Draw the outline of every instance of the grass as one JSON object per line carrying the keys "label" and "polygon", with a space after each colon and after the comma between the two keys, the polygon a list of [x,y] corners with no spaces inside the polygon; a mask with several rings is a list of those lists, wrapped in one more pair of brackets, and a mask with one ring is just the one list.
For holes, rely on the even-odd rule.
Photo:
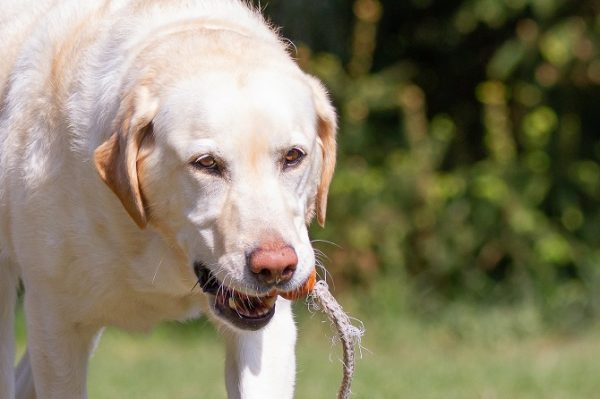
{"label": "grass", "polygon": [[[376,399],[416,398],[421,399],[587,399],[600,397],[600,331],[596,326],[575,335],[545,331],[534,310],[525,306],[517,308],[496,308],[484,310],[458,305],[449,307],[436,318],[426,320],[409,315],[397,306],[380,307],[376,316],[373,312],[374,304],[363,306],[353,298],[345,298],[344,302],[354,315],[361,315],[367,328],[362,359],[358,363],[353,389],[355,398]],[[108,328],[91,362],[89,384],[90,399],[117,398],[224,398],[223,373],[224,354],[220,339],[207,322],[203,320],[185,325],[166,324],[147,335],[132,335]],[[339,347],[331,344],[331,331],[321,316],[308,314],[300,302],[297,306],[299,324],[297,398],[334,398],[341,376]],[[20,316],[19,347],[22,352],[24,343],[22,320]]]}

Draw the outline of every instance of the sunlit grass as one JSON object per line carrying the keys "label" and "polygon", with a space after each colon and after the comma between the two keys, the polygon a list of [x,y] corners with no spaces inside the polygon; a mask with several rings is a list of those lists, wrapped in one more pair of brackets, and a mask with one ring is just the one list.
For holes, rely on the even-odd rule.
{"label": "sunlit grass", "polygon": [[[443,312],[438,319],[425,321],[390,308],[375,316],[348,297],[346,307],[366,321],[367,333],[363,341],[363,358],[359,360],[354,385],[355,398],[376,399],[380,398],[501,399],[557,399],[596,398],[600,391],[600,335],[597,328],[590,328],[584,334],[568,335],[544,331],[538,322],[532,309],[526,307],[483,311],[467,307],[454,307]],[[223,370],[224,354],[221,339],[205,320],[185,325],[167,324],[146,335],[132,335],[112,329],[107,330],[90,363],[89,394],[92,399],[115,398],[224,398]],[[310,315],[298,303],[299,323],[297,398],[334,398],[341,376],[339,346],[332,346],[330,327],[319,314]],[[22,328],[19,328],[20,349],[23,345]]]}

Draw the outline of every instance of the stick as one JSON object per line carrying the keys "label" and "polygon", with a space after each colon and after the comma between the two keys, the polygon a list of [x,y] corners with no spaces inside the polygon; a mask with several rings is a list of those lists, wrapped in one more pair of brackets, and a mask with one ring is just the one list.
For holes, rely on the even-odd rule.
{"label": "stick", "polygon": [[316,283],[309,295],[309,307],[315,309],[323,311],[331,321],[335,328],[343,348],[343,377],[341,385],[338,392],[338,399],[348,399],[351,395],[351,385],[354,373],[355,357],[354,345],[360,345],[360,340],[364,333],[364,326],[357,327],[353,325],[350,318],[343,310],[341,306],[331,294],[326,282],[322,280]]}

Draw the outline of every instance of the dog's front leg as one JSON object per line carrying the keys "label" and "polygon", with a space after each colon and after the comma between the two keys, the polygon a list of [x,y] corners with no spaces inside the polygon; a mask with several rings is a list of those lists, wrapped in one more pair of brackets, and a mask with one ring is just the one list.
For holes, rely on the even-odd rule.
{"label": "dog's front leg", "polygon": [[87,327],[69,320],[65,316],[63,307],[49,299],[39,297],[34,290],[27,286],[25,296],[25,306],[28,335],[28,353],[31,366],[37,399],[82,399],[87,397],[86,388],[86,379],[88,359],[94,345],[95,338],[98,334],[99,329]]}
{"label": "dog's front leg", "polygon": [[296,327],[292,318],[291,302],[279,297],[276,307],[275,315],[266,327],[258,331],[230,331],[227,335],[226,382],[229,399],[288,399],[293,397],[295,378],[295,355]]}

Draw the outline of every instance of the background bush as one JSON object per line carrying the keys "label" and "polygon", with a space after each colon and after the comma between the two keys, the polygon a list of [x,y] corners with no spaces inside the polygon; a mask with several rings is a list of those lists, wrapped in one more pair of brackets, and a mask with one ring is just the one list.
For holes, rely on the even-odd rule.
{"label": "background bush", "polygon": [[334,242],[338,246],[321,246],[330,258],[325,261],[339,290],[350,285],[372,290],[383,281],[392,281],[399,298],[409,292],[410,304],[423,311],[459,298],[484,303],[535,301],[548,320],[585,321],[599,312],[600,264],[600,2],[593,0],[471,0],[449,1],[421,0],[270,0],[262,8],[295,44],[296,56],[305,69],[323,79],[331,91],[340,116],[339,164],[331,191],[326,230],[314,229],[315,238]]}

